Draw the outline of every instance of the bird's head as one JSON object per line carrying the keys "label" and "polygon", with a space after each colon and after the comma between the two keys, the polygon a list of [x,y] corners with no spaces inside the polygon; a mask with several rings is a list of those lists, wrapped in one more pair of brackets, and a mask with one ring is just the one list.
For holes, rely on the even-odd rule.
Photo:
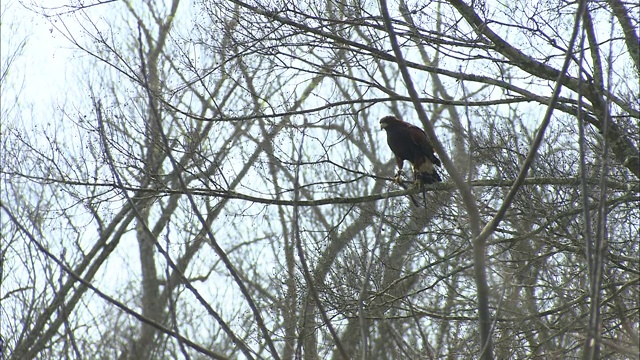
{"label": "bird's head", "polygon": [[401,123],[402,121],[398,119],[393,116],[384,116],[380,121],[381,130],[382,129],[386,129],[397,124]]}

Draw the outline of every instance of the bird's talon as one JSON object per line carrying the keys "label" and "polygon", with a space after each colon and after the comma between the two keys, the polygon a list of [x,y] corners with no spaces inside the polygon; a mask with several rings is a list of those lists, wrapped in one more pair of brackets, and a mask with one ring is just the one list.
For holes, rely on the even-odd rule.
{"label": "bird's talon", "polygon": [[394,178],[394,182],[397,184],[402,184],[402,170],[398,170]]}

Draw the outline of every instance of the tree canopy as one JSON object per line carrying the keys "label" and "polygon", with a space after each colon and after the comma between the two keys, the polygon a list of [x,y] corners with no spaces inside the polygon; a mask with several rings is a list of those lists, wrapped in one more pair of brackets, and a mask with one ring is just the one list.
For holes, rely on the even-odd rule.
{"label": "tree canopy", "polygon": [[[176,0],[88,1],[64,0],[55,5],[27,4],[71,50],[74,78],[59,86],[60,99],[40,99],[13,90],[10,76],[26,43],[10,43],[15,52],[2,58],[2,150],[0,216],[0,331],[3,356],[8,359],[419,359],[638,358],[640,282],[640,77],[639,4],[620,1],[398,1]],[[401,185],[393,182],[395,161],[377,121],[390,114],[424,129],[443,164],[443,182],[414,188],[410,174]],[[48,113],[29,111],[31,103],[56,103]]]}

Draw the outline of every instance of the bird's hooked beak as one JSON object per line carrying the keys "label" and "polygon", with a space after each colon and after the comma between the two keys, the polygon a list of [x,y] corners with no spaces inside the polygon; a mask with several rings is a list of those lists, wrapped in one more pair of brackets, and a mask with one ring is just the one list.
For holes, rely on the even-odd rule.
{"label": "bird's hooked beak", "polygon": [[380,122],[380,129],[383,130],[389,125],[385,122]]}

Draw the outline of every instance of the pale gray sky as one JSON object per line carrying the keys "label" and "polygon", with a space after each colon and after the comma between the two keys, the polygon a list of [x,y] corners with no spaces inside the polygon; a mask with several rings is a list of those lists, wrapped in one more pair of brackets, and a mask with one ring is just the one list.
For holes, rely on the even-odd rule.
{"label": "pale gray sky", "polygon": [[10,68],[2,90],[3,98],[3,106],[12,106],[7,101],[13,102],[17,93],[19,107],[23,123],[47,121],[46,116],[51,113],[53,107],[63,103],[71,89],[76,89],[73,71],[79,64],[74,58],[69,41],[62,36],[54,29],[49,20],[24,7],[20,1],[2,1],[1,45],[2,67],[4,73],[7,60],[19,47],[21,42],[25,39],[25,45],[22,52]]}

